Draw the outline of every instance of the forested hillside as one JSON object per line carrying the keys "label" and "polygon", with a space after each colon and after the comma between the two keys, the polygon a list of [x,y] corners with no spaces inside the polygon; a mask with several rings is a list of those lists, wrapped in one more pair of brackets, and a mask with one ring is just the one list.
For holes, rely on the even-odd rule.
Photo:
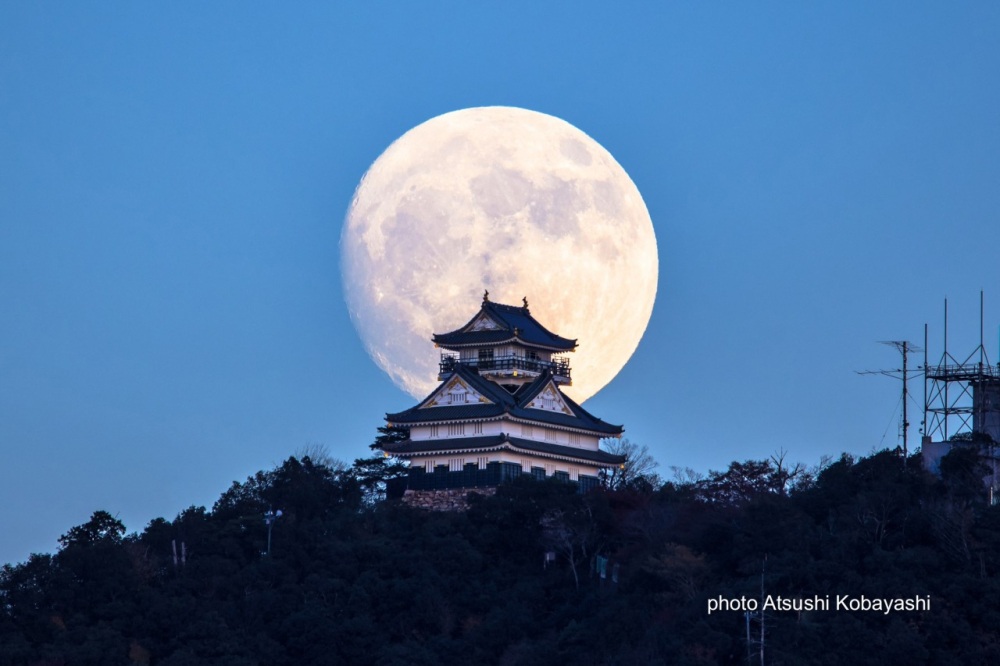
{"label": "forested hillside", "polygon": [[[579,495],[571,485],[523,479],[489,497],[473,496],[465,513],[422,512],[382,495],[389,468],[376,458],[339,470],[295,458],[227,489],[211,509],[191,507],[172,520],[157,519],[134,535],[110,514],[98,510],[87,523],[68,529],[56,554],[39,554],[0,571],[0,664],[151,664],[164,666],[282,664],[759,664],[762,621],[766,664],[1000,664],[1000,508],[986,504],[976,458],[960,451],[946,458],[940,480],[888,450],[856,461],[846,456],[811,475],[763,460],[734,463],[725,471],[654,487],[640,479],[621,488]],[[930,610],[881,612],[834,610],[707,613],[708,599],[762,598],[762,594],[797,598],[844,594],[874,598],[930,597]],[[283,512],[271,525],[271,555],[264,515],[270,508]]]}

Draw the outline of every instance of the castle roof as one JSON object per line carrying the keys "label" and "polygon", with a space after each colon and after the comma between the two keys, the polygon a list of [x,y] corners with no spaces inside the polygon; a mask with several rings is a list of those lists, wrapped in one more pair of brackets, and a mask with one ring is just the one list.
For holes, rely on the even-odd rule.
{"label": "castle roof", "polygon": [[442,440],[407,440],[385,445],[384,451],[401,456],[418,455],[424,453],[455,452],[467,453],[505,450],[538,454],[547,457],[576,459],[609,466],[622,464],[625,460],[625,456],[617,455],[600,450],[584,449],[545,442],[541,442],[515,437],[504,434],[476,437],[465,437]]}
{"label": "castle roof", "polygon": [[557,352],[573,351],[577,345],[576,340],[567,339],[550,332],[531,315],[526,302],[523,307],[504,305],[490,301],[484,296],[480,311],[462,327],[448,333],[434,334],[432,339],[438,346],[454,350],[462,347],[475,346],[491,346],[516,341],[526,346],[539,348]]}
{"label": "castle roof", "polygon": [[[545,370],[531,383],[522,386],[513,394],[499,385],[481,376],[474,370],[461,365],[455,365],[453,370],[435,391],[419,404],[402,412],[386,415],[386,420],[391,424],[405,426],[471,420],[483,420],[505,416],[532,423],[585,431],[601,436],[618,436],[625,430],[622,426],[610,424],[594,416],[561,392],[549,371]],[[473,401],[454,404],[443,399],[445,395],[458,385],[472,397]],[[543,403],[537,399],[544,394],[547,400]],[[550,405],[540,409],[541,404]]]}

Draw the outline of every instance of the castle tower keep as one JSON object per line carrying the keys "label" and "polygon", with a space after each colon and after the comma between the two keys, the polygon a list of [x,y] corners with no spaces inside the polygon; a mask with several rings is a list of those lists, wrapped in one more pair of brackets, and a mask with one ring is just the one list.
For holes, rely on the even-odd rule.
{"label": "castle tower keep", "polygon": [[620,436],[624,429],[596,418],[564,394],[560,387],[571,384],[571,370],[566,355],[576,349],[576,340],[566,339],[547,330],[530,313],[526,298],[520,307],[491,302],[486,291],[479,311],[461,328],[432,337],[436,346],[442,349],[437,388],[419,404],[405,411],[385,415],[388,425],[409,428],[409,439],[385,445],[384,453],[408,459],[410,465],[409,490],[491,487],[525,473],[541,478],[553,477],[578,483],[582,492],[599,484],[600,470],[623,463],[625,458],[599,450],[599,439]]}

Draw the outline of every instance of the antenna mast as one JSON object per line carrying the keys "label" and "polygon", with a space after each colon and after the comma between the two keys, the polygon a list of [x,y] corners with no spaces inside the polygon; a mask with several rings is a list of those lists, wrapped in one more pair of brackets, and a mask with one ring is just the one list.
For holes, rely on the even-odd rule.
{"label": "antenna mast", "polygon": [[904,341],[884,341],[880,343],[896,348],[902,356],[902,368],[868,371],[859,371],[858,374],[867,375],[879,375],[902,379],[902,432],[904,469],[907,465],[908,451],[908,430],[909,426],[908,415],[908,382],[909,374],[908,359],[909,353],[923,351],[923,349],[911,342]]}

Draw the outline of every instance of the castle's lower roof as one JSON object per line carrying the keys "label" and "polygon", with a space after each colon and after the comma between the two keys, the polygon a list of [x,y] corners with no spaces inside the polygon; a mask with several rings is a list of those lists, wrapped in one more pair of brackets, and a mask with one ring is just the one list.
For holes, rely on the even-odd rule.
{"label": "castle's lower roof", "polygon": [[[506,415],[516,420],[589,432],[599,436],[618,436],[625,430],[622,426],[610,424],[592,415],[562,392],[553,380],[550,371],[544,371],[531,383],[520,387],[516,393],[511,393],[499,385],[479,375],[476,371],[461,365],[455,365],[453,374],[458,376],[470,387],[484,397],[486,401],[458,405],[428,406],[441,389],[437,390],[420,404],[401,412],[386,415],[386,420],[393,425],[408,426],[453,421],[486,420]],[[533,408],[528,406],[540,392],[550,385],[571,413]],[[441,385],[447,384],[450,379],[450,374]]]}
{"label": "castle's lower roof", "polygon": [[602,466],[612,466],[624,463],[626,457],[599,450],[590,450],[515,437],[502,433],[498,435],[428,440],[405,440],[384,446],[383,450],[396,456],[409,457],[434,453],[456,452],[467,453],[507,450],[519,453],[526,453],[556,458],[570,458]]}

